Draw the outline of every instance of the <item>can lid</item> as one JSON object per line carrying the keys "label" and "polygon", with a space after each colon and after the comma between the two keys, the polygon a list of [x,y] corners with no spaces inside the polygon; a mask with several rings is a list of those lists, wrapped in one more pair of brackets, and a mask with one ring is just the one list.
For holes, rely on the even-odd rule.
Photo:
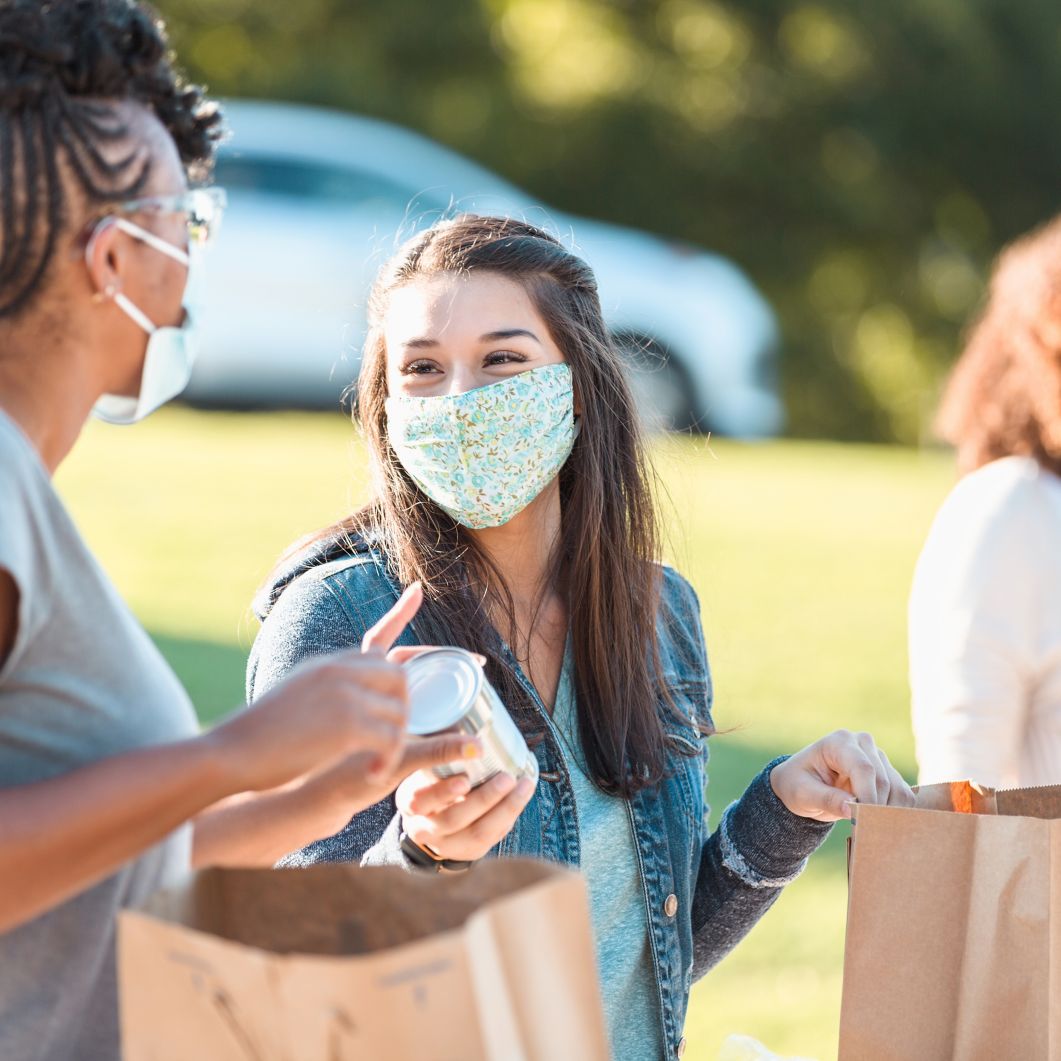
{"label": "can lid", "polygon": [[483,679],[482,671],[472,655],[462,649],[442,648],[415,656],[405,664],[410,702],[408,732],[415,735],[433,734],[450,728],[464,716],[479,694]]}

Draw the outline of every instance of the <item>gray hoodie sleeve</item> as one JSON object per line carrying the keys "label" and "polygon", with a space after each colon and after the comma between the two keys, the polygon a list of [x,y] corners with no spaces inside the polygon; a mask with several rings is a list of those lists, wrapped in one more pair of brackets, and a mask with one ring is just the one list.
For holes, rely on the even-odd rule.
{"label": "gray hoodie sleeve", "polygon": [[724,812],[719,826],[704,844],[693,898],[692,921],[694,941],[694,979],[703,976],[740,942],[780,895],[782,888],[801,873],[809,856],[821,845],[833,826],[792,814],[775,794],[769,780],[772,769],[787,757],[781,757],[768,764],[754,779],[740,798]]}
{"label": "gray hoodie sleeve", "polygon": [[[252,703],[283,681],[294,668],[308,659],[359,646],[366,630],[361,617],[351,613],[349,602],[332,581],[311,572],[292,581],[279,596],[266,615],[249,657],[247,671],[247,701]],[[410,868],[398,845],[400,819],[391,796],[356,814],[340,833],[319,840],[287,855],[277,864],[284,867],[302,866],[324,862],[358,862],[375,865],[392,864]]]}

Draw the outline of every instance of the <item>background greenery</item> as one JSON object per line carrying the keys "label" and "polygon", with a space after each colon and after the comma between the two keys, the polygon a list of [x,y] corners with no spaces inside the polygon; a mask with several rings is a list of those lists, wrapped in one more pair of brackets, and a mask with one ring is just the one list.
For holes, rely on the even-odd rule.
{"label": "background greenery", "polygon": [[[908,778],[914,773],[906,684],[905,600],[917,551],[953,475],[948,457],[901,448],[790,441],[753,446],[670,438],[658,441],[656,458],[672,500],[665,502],[671,559],[698,588],[717,688],[716,723],[730,732],[713,740],[708,793],[715,817],[765,762],[841,726],[871,730]],[[91,423],[81,444],[62,468],[56,481],[91,546],[189,687],[204,719],[211,719],[241,703],[245,656],[257,627],[247,605],[277,556],[293,539],[348,511],[365,489],[364,455],[350,425],[337,416],[302,414],[225,415],[168,409],[128,432]],[[713,1061],[727,1033],[751,1033],[776,1050],[824,1060],[836,1056],[846,896],[844,843],[844,825],[741,947],[694,989],[687,1030],[691,1061]]]}
{"label": "background greenery", "polygon": [[405,123],[481,161],[558,208],[641,227],[722,252],[744,266],[779,311],[784,333],[783,379],[793,435],[915,441],[924,434],[962,323],[976,304],[991,255],[1003,243],[1057,210],[1061,153],[1061,6],[1054,0],[498,0],[156,0],[188,68],[219,94],[282,98],[336,106]]}

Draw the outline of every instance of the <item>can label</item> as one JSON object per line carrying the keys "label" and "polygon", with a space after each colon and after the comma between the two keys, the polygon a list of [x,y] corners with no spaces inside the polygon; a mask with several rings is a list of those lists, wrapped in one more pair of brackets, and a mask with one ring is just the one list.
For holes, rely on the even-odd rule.
{"label": "can label", "polygon": [[537,782],[538,763],[508,711],[471,654],[461,649],[439,648],[420,654],[407,663],[411,704],[409,732],[422,735],[452,732],[478,737],[482,750],[479,759],[454,762],[435,768],[435,774],[442,779],[465,773],[474,788],[503,771],[516,778],[531,777]]}
{"label": "can label", "polygon": [[[434,771],[437,777],[446,778],[466,773],[473,788],[477,787],[500,773],[508,773],[518,781],[527,775],[537,782],[538,766],[536,757],[528,749],[524,740],[508,713],[495,715],[492,723],[483,728],[478,734],[482,748],[482,754],[479,759],[436,767]],[[512,730],[503,736],[499,731]]]}

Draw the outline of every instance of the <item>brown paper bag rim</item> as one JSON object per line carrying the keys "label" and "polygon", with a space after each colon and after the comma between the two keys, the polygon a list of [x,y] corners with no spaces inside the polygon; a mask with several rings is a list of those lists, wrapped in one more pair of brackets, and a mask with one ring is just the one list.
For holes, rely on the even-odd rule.
{"label": "brown paper bag rim", "polygon": [[[227,950],[250,952],[274,961],[308,962],[319,968],[354,962],[367,963],[375,961],[383,951],[399,956],[422,945],[426,936],[388,946],[382,950],[336,954],[317,954],[295,950],[283,951],[227,938],[213,931],[195,926],[184,920],[153,911],[150,904],[179,898],[183,889],[178,886],[159,890],[137,905],[120,910],[118,916],[119,931],[123,921],[145,925],[161,925],[218,945]],[[549,871],[546,875],[517,887],[514,891],[491,898],[453,927],[431,933],[429,939],[449,942],[463,935],[471,925],[488,918],[509,905],[535,893],[584,886],[583,875],[572,868],[549,863]],[[379,869],[395,869],[400,873],[408,872],[397,867],[346,867],[372,873]],[[304,870],[294,868],[281,870],[261,869],[261,873],[291,872],[298,873]],[[228,872],[225,868],[213,867],[200,872]],[[523,859],[518,861],[532,863],[538,860]]]}

